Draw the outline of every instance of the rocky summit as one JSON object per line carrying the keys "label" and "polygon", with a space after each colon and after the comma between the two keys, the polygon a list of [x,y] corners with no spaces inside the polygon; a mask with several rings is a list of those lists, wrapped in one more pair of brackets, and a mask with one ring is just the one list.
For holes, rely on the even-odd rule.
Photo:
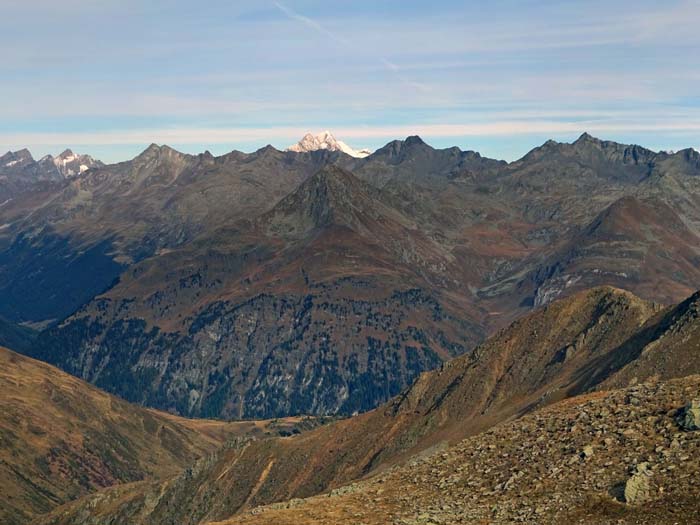
{"label": "rocky summit", "polygon": [[26,193],[35,193],[43,189],[56,190],[59,183],[68,177],[74,176],[93,168],[105,166],[102,162],[93,158],[89,155],[77,154],[68,149],[57,156],[48,155],[36,161],[27,148],[17,151],[9,151],[0,157],[0,203],[6,204],[11,200]]}

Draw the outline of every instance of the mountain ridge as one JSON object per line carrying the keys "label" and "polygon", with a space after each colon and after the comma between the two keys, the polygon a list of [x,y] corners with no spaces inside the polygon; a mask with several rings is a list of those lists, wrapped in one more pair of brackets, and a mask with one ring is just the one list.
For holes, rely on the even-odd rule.
{"label": "mountain ridge", "polygon": [[[270,146],[251,153],[232,152],[224,156],[186,155],[166,146],[149,146],[137,159],[86,171],[63,182],[59,188],[14,199],[0,209],[0,292],[8,299],[0,304],[0,315],[10,321],[47,329],[30,352],[121,395],[134,396],[128,381],[148,381],[150,386],[130,399],[191,415],[268,417],[298,412],[347,414],[372,408],[407,386],[419,373],[473,347],[532,308],[587,287],[608,284],[626,288],[650,300],[673,304],[698,288],[698,240],[700,233],[700,171],[689,152],[671,155],[637,148],[584,136],[573,144],[547,143],[552,152],[507,163],[456,148],[434,149],[416,136],[393,142],[363,160],[327,150],[306,153],[282,152]],[[348,174],[323,178],[335,169]]]}

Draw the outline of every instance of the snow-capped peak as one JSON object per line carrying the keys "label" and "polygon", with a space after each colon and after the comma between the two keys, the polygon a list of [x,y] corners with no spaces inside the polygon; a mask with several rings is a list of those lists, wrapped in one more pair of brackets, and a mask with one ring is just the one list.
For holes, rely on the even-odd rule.
{"label": "snow-capped peak", "polygon": [[64,151],[55,158],[56,163],[57,162],[61,162],[64,164],[69,163],[75,160],[79,157],[73,153],[71,149],[67,149]]}
{"label": "snow-capped peak", "polygon": [[52,158],[48,156],[53,162],[59,172],[65,177],[70,177],[81,173],[93,167],[97,167],[103,164],[88,155],[75,154],[71,149],[67,149],[57,156]]}
{"label": "snow-capped peak", "polygon": [[287,151],[300,152],[308,152],[320,150],[339,151],[356,158],[363,158],[373,153],[367,149],[356,150],[349,146],[345,143],[336,139],[330,131],[327,130],[314,136],[312,133],[307,133],[298,143],[287,148]]}

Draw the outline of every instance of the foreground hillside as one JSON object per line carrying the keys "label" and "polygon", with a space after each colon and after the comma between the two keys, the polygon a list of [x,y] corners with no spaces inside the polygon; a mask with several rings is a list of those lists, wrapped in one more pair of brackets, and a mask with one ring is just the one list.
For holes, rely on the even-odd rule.
{"label": "foreground hillside", "polygon": [[249,422],[229,423],[205,420],[189,420],[129,404],[50,366],[0,347],[0,488],[0,521],[3,525],[26,524],[32,516],[49,511],[56,506],[103,487],[150,478],[163,478],[174,475],[196,460],[239,436],[260,436],[293,430],[295,422],[291,421],[278,424]]}
{"label": "foreground hillside", "polygon": [[695,524],[700,512],[700,465],[697,460],[700,449],[700,430],[686,431],[679,425],[678,418],[687,404],[700,395],[700,375],[664,382],[653,382],[622,389],[577,397],[559,403],[461,442],[455,446],[322,496],[263,507],[219,524],[234,525],[388,524],[405,525],[432,524],[510,523],[567,524],[578,523]]}
{"label": "foreground hillside", "polygon": [[174,522],[187,525],[225,519],[240,511],[268,503],[310,496],[391,467],[413,455],[442,448],[508,420],[569,397],[586,393],[616,379],[617,374],[631,374],[631,381],[643,381],[651,377],[666,379],[700,372],[700,297],[699,293],[678,305],[664,308],[617,289],[602,286],[550,304],[517,321],[471,352],[421,376],[407,391],[376,410],[337,422],[293,438],[260,440],[224,450],[195,466],[191,471],[162,483],[146,483],[118,488],[87,498],[56,512],[46,523],[88,523],[91,516],[109,517],[115,523],[169,524]]}

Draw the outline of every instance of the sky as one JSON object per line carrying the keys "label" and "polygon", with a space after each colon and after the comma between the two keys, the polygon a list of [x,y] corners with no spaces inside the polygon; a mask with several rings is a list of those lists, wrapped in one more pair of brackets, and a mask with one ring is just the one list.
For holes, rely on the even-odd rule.
{"label": "sky", "polygon": [[417,134],[435,147],[457,146],[512,161],[548,139],[571,141],[586,130],[597,137],[666,150],[700,147],[700,0],[656,1],[601,1],[495,0],[491,1],[357,0],[351,2],[304,0],[201,0],[0,0],[0,152],[28,147],[36,157],[70,148],[110,162],[131,158],[155,141],[189,153],[248,151],[270,144],[281,149],[299,140],[304,133],[328,129],[353,147],[378,148],[391,140]]}

